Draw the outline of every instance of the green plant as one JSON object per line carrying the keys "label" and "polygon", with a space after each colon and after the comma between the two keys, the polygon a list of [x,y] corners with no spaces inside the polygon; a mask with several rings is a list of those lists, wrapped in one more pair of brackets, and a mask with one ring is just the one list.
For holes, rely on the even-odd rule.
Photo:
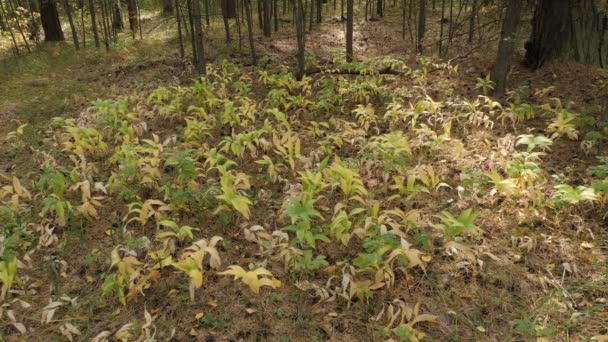
{"label": "green plant", "polygon": [[533,151],[536,147],[540,147],[541,149],[545,149],[553,143],[551,139],[546,137],[542,135],[532,136],[534,135],[519,135],[517,138],[516,145],[527,145],[527,151],[529,152]]}
{"label": "green plant", "polygon": [[250,216],[250,207],[252,203],[243,191],[250,189],[249,177],[242,173],[239,173],[235,175],[231,173],[226,173],[221,176],[220,183],[222,194],[215,197],[225,203],[225,204],[216,209],[215,214],[227,208],[227,206],[231,207],[236,210],[248,220]]}
{"label": "green plant", "polygon": [[481,234],[481,229],[473,223],[480,214],[469,208],[461,212],[457,218],[447,211],[443,211],[439,214],[433,216],[439,219],[442,223],[434,224],[434,227],[442,231],[444,235],[445,240],[449,241],[454,240],[454,238],[466,232],[469,232],[473,234]]}
{"label": "green plant", "polygon": [[318,255],[315,257],[313,257],[313,250],[298,250],[294,256],[292,260],[292,267],[294,271],[299,272],[314,272],[322,267],[328,266],[329,264],[326,259],[325,255]]}
{"label": "green plant", "polygon": [[552,202],[557,206],[563,206],[564,204],[568,204],[575,205],[581,202],[586,201],[590,202],[597,201],[598,197],[593,188],[582,186],[577,186],[576,188],[566,184],[562,184],[555,186],[556,190],[552,197]]}
{"label": "green plant", "polygon": [[175,238],[181,242],[187,239],[192,240],[194,239],[193,235],[193,231],[200,230],[189,226],[180,226],[173,221],[168,220],[164,220],[160,222],[159,221],[159,225],[170,229],[170,231],[165,231],[157,233],[156,239],[163,240],[169,238]]}
{"label": "green plant", "polygon": [[484,78],[478,78],[475,87],[475,89],[480,89],[482,90],[484,95],[487,96],[489,92],[495,89],[495,83],[490,79],[491,75],[487,74]]}
{"label": "green plant", "polygon": [[234,279],[237,280],[241,279],[243,283],[249,286],[249,287],[254,293],[259,294],[261,286],[266,286],[270,287],[274,289],[281,287],[281,283],[278,279],[274,278],[271,272],[263,268],[258,268],[252,271],[245,271],[241,266],[233,265],[229,266],[227,271],[217,273],[220,275],[230,275],[234,276]]}
{"label": "green plant", "polygon": [[1,261],[0,262],[0,281],[2,285],[0,296],[0,302],[3,302],[5,298],[13,283],[17,273],[17,259],[14,257],[10,257],[6,259]]}

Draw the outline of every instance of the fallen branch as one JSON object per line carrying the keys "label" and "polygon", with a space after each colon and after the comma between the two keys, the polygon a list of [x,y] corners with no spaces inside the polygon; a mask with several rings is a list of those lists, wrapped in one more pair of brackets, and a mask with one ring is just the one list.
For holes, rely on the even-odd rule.
{"label": "fallen branch", "polygon": [[[339,68],[337,69],[316,67],[305,71],[305,75],[311,75],[319,73],[332,74],[359,75],[369,74],[370,69],[362,69]],[[404,71],[394,70],[390,66],[374,70],[374,74],[404,75],[408,75],[409,71]]]}

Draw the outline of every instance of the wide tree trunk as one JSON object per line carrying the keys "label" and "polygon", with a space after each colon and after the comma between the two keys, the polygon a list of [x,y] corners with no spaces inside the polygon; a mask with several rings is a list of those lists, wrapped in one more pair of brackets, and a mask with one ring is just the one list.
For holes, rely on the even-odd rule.
{"label": "wide tree trunk", "polygon": [[526,44],[526,63],[533,68],[538,68],[547,60],[556,58],[573,59],[581,63],[598,65],[608,69],[608,7],[604,0],[601,5],[597,0],[540,0],[537,5],[533,20],[533,27],[530,39]]}
{"label": "wide tree trunk", "polygon": [[45,35],[45,41],[64,41],[64,35],[62,30],[56,3],[54,0],[40,0],[40,12],[41,20],[43,28]]}

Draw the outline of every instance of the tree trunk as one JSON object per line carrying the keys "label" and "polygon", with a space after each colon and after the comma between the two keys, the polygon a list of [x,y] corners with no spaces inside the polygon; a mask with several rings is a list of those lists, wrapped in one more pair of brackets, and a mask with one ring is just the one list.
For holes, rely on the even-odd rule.
{"label": "tree trunk", "polygon": [[422,54],[424,49],[424,39],[426,28],[426,0],[419,0],[419,13],[418,28],[417,45],[418,49],[418,53]]}
{"label": "tree trunk", "polygon": [[478,10],[478,0],[473,0],[472,2],[470,18],[469,19],[469,23],[468,42],[472,44],[473,41],[475,29],[475,21],[477,16]]}
{"label": "tree trunk", "polygon": [[353,32],[354,10],[354,0],[347,0],[347,17],[346,22],[347,20],[346,29],[346,60],[348,63],[352,62],[354,57],[353,54]]}
{"label": "tree trunk", "polygon": [[62,30],[56,5],[55,0],[40,0],[40,12],[41,20],[43,28],[45,35],[45,41],[63,41],[65,38]]}
{"label": "tree trunk", "polygon": [[376,12],[379,17],[383,17],[383,0],[377,0],[376,3]]}
{"label": "tree trunk", "polygon": [[63,0],[63,4],[67,15],[71,30],[73,39],[73,42],[76,50],[80,49],[79,48],[79,44],[76,26],[75,26],[72,15],[72,10],[68,1],[69,0]]}
{"label": "tree trunk", "polygon": [[[173,1],[171,0],[163,0],[163,15],[168,15],[166,16],[172,15],[174,11],[173,6]],[[117,2],[119,1],[121,0],[117,0]]]}
{"label": "tree trunk", "polygon": [[270,0],[262,0],[263,2],[263,28],[264,36],[268,37],[272,36],[271,35],[272,28],[271,23]]}
{"label": "tree trunk", "polygon": [[112,10],[113,14],[112,19],[112,26],[115,31],[122,31],[124,28],[122,13],[121,1],[119,0],[113,0],[113,6]]}
{"label": "tree trunk", "polygon": [[537,5],[532,24],[533,28],[530,39],[526,44],[526,64],[533,68],[540,68],[545,61],[557,58],[572,59],[581,63],[598,65],[608,69],[608,15],[605,4],[599,9],[596,0],[540,0]]}
{"label": "tree trunk", "polygon": [[254,66],[257,65],[257,59],[255,50],[254,45],[253,29],[252,12],[250,1],[251,0],[243,0],[244,2],[246,18],[247,20],[248,34],[250,49],[251,51],[252,63]]}
{"label": "tree trunk", "polygon": [[199,75],[205,74],[206,65],[203,42],[202,24],[201,17],[200,0],[191,0],[193,22],[194,28],[192,37],[194,41],[194,45],[196,49],[196,59],[194,64]]}
{"label": "tree trunk", "polygon": [[[321,0],[317,0],[316,7],[316,14],[317,16],[316,20],[319,25],[322,21],[322,7],[323,1]],[[382,0],[378,0],[380,1]]]}
{"label": "tree trunk", "polygon": [[91,19],[91,27],[93,34],[96,48],[100,48],[100,43],[98,29],[96,16],[96,12],[94,4],[94,0],[89,0],[89,11]]}
{"label": "tree trunk", "polygon": [[297,48],[297,53],[298,69],[295,77],[300,81],[304,75],[305,59],[305,33],[304,35],[305,27],[304,8],[302,0],[294,0],[294,10],[296,26]]}
{"label": "tree trunk", "polygon": [[180,5],[179,0],[175,0],[175,9],[177,25],[178,40],[179,46],[180,58],[184,58],[185,56],[183,39],[182,24]]}
{"label": "tree trunk", "polygon": [[236,17],[236,0],[225,0],[226,2],[225,7],[226,5],[226,17],[229,19],[235,19]]}
{"label": "tree trunk", "polygon": [[210,25],[210,13],[209,4],[210,0],[205,0],[204,2],[205,10],[205,15],[206,25],[209,29]]}
{"label": "tree trunk", "polygon": [[230,30],[230,26],[228,20],[228,1],[230,0],[219,0],[222,2],[220,3],[221,7],[222,16],[225,32],[226,38],[226,42],[230,42],[231,41]]}
{"label": "tree trunk", "polygon": [[500,95],[504,94],[506,87],[507,75],[509,68],[509,64],[517,39],[518,28],[521,16],[521,12],[524,5],[523,1],[519,0],[510,0],[507,5],[505,17],[503,23],[501,35],[501,39],[499,43],[496,61],[492,74],[492,80],[495,84],[495,94]]}
{"label": "tree trunk", "polygon": [[135,0],[127,0],[127,7],[129,22],[129,26],[134,36],[138,29],[138,16],[137,5]]}

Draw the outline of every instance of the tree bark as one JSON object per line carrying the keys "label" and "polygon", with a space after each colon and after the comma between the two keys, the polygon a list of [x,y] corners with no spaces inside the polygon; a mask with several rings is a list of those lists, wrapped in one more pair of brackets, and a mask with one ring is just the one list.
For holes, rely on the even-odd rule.
{"label": "tree bark", "polygon": [[40,10],[41,20],[43,28],[45,35],[45,41],[64,41],[64,34],[62,30],[58,12],[56,4],[54,0],[40,0]]}
{"label": "tree bark", "polygon": [[63,0],[63,4],[67,15],[71,30],[72,34],[73,42],[76,50],[79,50],[79,44],[76,26],[75,26],[72,15],[72,10],[68,1],[69,0]]}
{"label": "tree bark", "polygon": [[220,0],[221,2],[221,8],[222,16],[224,27],[226,39],[226,43],[231,41],[230,30],[230,26],[228,20],[228,1],[230,0]]}
{"label": "tree bark", "polygon": [[263,4],[263,28],[264,36],[268,37],[272,36],[271,35],[272,28],[271,23],[270,0],[261,0],[263,1],[262,6]]}
{"label": "tree bark", "polygon": [[346,27],[346,60],[348,63],[352,62],[354,57],[353,54],[353,32],[354,10],[354,0],[347,0],[347,15],[346,22],[347,20]]}
{"label": "tree bark", "polygon": [[253,66],[257,65],[257,59],[254,44],[253,30],[252,11],[251,7],[250,0],[243,0],[244,2],[246,18],[247,19],[248,35],[251,54],[252,62]]}
{"label": "tree bark", "polygon": [[191,0],[192,15],[194,28],[193,29],[193,34],[192,39],[194,40],[194,44],[196,51],[196,60],[193,62],[199,75],[205,74],[206,69],[206,65],[203,42],[202,24],[201,17],[200,0]]}
{"label": "tree bark", "polygon": [[182,27],[182,21],[179,0],[175,0],[175,9],[177,25],[178,40],[179,46],[180,58],[184,58],[185,56]]}
{"label": "tree bark", "polygon": [[419,0],[419,15],[418,26],[417,47],[418,53],[422,54],[424,49],[424,39],[426,28],[426,0]]}
{"label": "tree bark", "polygon": [[[165,15],[169,16],[173,14],[174,13],[173,2],[172,0],[163,0],[163,15]],[[119,1],[121,0],[116,0]]]}
{"label": "tree bark", "polygon": [[124,28],[122,13],[122,9],[121,2],[120,0],[113,0],[112,12],[112,26],[114,30],[119,32],[123,30]]}
{"label": "tree bark", "polygon": [[136,33],[138,29],[138,17],[137,4],[135,0],[127,0],[127,8],[129,23],[129,27],[133,34],[134,38]]}
{"label": "tree bark", "polygon": [[304,35],[305,27],[304,9],[303,5],[302,0],[294,0],[294,12],[296,25],[297,49],[297,53],[298,69],[296,75],[297,80],[301,80],[304,75],[305,59],[305,33]]}
{"label": "tree bark", "polygon": [[517,38],[518,28],[521,16],[521,12],[524,5],[523,1],[519,0],[509,0],[506,11],[501,34],[501,39],[499,43],[496,61],[494,68],[491,74],[492,81],[495,83],[495,94],[500,95],[504,94],[506,87],[507,75],[509,68],[509,64],[515,45]]}
{"label": "tree bark", "polygon": [[572,59],[581,63],[598,65],[604,68],[608,68],[608,6],[603,4],[604,8],[599,8],[596,0],[540,0],[537,5],[532,23],[533,27],[530,39],[526,44],[526,64],[533,68],[540,68],[545,61],[552,59]]}

